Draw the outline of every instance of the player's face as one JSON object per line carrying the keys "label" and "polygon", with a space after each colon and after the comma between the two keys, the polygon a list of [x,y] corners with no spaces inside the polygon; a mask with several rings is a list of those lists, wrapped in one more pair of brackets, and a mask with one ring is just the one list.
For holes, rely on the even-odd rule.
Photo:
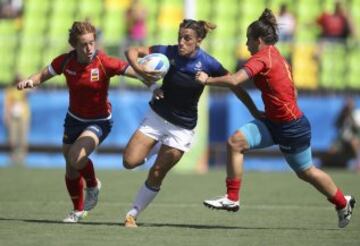
{"label": "player's face", "polygon": [[95,38],[93,33],[89,33],[85,34],[78,36],[78,39],[75,48],[78,56],[79,62],[84,63],[90,63],[95,53],[95,44],[96,46]]}
{"label": "player's face", "polygon": [[197,48],[200,46],[201,40],[193,29],[185,28],[180,28],[178,36],[178,52],[180,56],[191,57],[193,57],[196,53]]}
{"label": "player's face", "polygon": [[248,49],[251,54],[252,55],[253,55],[259,51],[259,47],[260,43],[258,39],[253,38],[249,31],[247,33],[247,40],[246,44]]}

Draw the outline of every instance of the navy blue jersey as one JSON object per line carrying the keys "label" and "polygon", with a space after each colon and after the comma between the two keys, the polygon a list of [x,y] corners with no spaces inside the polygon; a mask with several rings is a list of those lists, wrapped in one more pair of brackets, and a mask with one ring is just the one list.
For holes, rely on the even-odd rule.
{"label": "navy blue jersey", "polygon": [[164,93],[164,98],[159,100],[152,100],[150,103],[151,108],[159,115],[171,123],[187,129],[191,129],[195,128],[197,121],[198,101],[204,89],[204,85],[196,81],[195,78],[197,71],[203,71],[212,77],[222,76],[227,74],[228,72],[217,60],[199,48],[195,56],[191,58],[183,57],[179,56],[178,51],[178,45],[169,46],[157,45],[150,47],[150,53],[161,53],[167,56],[170,62],[170,68],[163,80],[163,83],[161,87]]}

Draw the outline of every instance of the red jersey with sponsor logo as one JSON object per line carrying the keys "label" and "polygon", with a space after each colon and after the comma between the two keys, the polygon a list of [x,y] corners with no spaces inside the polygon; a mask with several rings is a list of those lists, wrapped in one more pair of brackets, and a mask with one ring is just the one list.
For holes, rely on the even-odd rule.
{"label": "red jersey with sponsor logo", "polygon": [[267,118],[276,122],[286,122],[301,118],[302,113],[297,104],[296,91],[292,78],[291,68],[275,47],[276,46],[269,45],[259,51],[248,60],[244,67],[247,72],[254,82],[256,87],[260,89],[262,95],[262,99],[265,106],[265,113]]}
{"label": "red jersey with sponsor logo", "polygon": [[69,111],[80,118],[91,119],[105,118],[111,114],[111,105],[108,99],[108,90],[111,76],[124,74],[124,73],[128,65],[128,63],[119,59],[110,57],[103,52],[97,51],[97,53],[89,64],[82,64],[77,62],[76,53],[74,50],[69,53],[60,55],[52,61],[50,68],[57,74],[63,73],[66,78],[67,85],[69,89]]}

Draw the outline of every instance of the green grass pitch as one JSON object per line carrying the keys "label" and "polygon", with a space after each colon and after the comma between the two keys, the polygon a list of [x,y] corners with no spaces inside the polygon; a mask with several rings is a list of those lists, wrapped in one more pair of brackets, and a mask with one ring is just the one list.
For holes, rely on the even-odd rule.
{"label": "green grass pitch", "polygon": [[141,215],[138,220],[140,227],[135,229],[123,228],[123,217],[129,208],[138,188],[145,180],[147,173],[142,171],[98,170],[97,175],[102,181],[103,186],[98,205],[81,224],[64,224],[60,222],[71,209],[70,201],[65,190],[63,170],[2,168],[0,172],[0,246],[33,245],[77,245],[95,245],[194,246],[248,245],[271,246],[324,245],[329,246],[360,245],[360,174],[341,171],[331,171],[330,173],[340,187],[346,192],[353,194],[358,200],[351,222],[346,229],[337,229],[337,218],[334,209],[321,194],[300,180],[292,173],[275,173],[249,172],[245,174],[241,196],[241,208],[237,213],[209,210],[202,205],[202,200],[223,194],[225,190],[224,186],[225,170],[211,171],[204,175],[171,173],[164,182],[161,192],[154,201]]}

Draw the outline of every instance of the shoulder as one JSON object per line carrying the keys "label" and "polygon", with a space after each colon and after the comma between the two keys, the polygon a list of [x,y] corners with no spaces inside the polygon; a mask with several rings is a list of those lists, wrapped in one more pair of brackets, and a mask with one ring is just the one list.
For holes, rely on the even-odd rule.
{"label": "shoulder", "polygon": [[205,51],[201,49],[198,51],[200,52],[199,56],[199,60],[200,59],[204,62],[209,65],[220,64],[220,63],[216,58],[209,54]]}

